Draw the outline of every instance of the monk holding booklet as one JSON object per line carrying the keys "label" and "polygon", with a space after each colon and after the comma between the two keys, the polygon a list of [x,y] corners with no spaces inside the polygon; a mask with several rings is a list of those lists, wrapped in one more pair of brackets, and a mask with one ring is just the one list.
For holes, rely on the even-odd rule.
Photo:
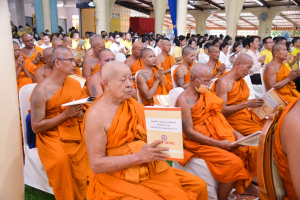
{"label": "monk holding booklet", "polygon": [[160,140],[147,145],[147,137],[145,121],[144,108],[141,104],[131,97],[132,87],[132,75],[131,71],[126,64],[116,61],[104,64],[102,71],[103,75],[104,93],[92,105],[86,114],[84,120],[84,132],[90,163],[94,174],[89,185],[87,196],[87,200],[112,199],[132,199],[155,200],[171,199],[174,200],[203,200],[207,199],[207,189],[206,184],[202,179],[183,171],[171,168],[165,161],[169,154],[160,152],[168,150],[166,147],[157,147],[162,141]]}
{"label": "monk holding booklet", "polygon": [[[189,85],[181,94],[177,100],[176,107],[181,107],[182,115],[183,141],[185,149],[184,162],[178,162],[184,166],[192,158],[202,158],[206,163],[212,176],[219,182],[217,194],[219,200],[227,200],[230,192],[234,188],[240,193],[250,194],[258,196],[258,190],[253,186],[251,182],[257,173],[257,147],[242,146],[238,144],[231,144],[244,137],[240,133],[233,129],[222,114],[223,100],[208,90],[213,76],[211,68],[205,64],[196,63],[191,69],[191,80]],[[194,165],[193,169],[200,168]]]}

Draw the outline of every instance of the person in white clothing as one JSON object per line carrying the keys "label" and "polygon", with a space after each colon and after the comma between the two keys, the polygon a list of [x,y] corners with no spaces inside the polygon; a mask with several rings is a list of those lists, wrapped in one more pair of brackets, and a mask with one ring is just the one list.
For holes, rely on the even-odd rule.
{"label": "person in white clothing", "polygon": [[162,38],[158,37],[160,38],[158,38],[155,40],[156,44],[153,50],[155,54],[156,58],[162,51],[161,48]]}
{"label": "person in white clothing", "polygon": [[114,41],[113,45],[112,43],[109,49],[114,53],[115,56],[118,53],[124,53],[126,56],[129,51],[130,50],[126,51],[125,50],[124,46],[121,42],[121,38],[119,34],[117,33],[116,33],[113,35]]}
{"label": "person in white clothing", "polygon": [[220,62],[225,64],[226,70],[226,71],[230,71],[232,67],[233,62],[235,58],[235,55],[231,56],[233,57],[228,57],[227,54],[229,46],[227,42],[223,42],[220,46],[220,53],[219,60]]}
{"label": "person in white clothing", "polygon": [[50,36],[46,34],[43,36],[43,39],[44,43],[40,46],[39,47],[44,49],[50,47],[52,47],[52,44],[50,44]]}
{"label": "person in white clothing", "polygon": [[232,46],[232,51],[229,55],[227,52],[227,56],[230,60],[231,57],[235,57],[232,63],[227,67],[226,66],[226,71],[230,71],[232,69],[233,65],[233,63],[240,52],[241,50],[241,43],[237,41],[238,42],[235,42]]}
{"label": "person in white clothing", "polygon": [[208,41],[204,46],[204,53],[200,54],[198,57],[198,62],[201,63],[206,64],[209,60],[208,50],[210,46],[214,46],[210,43]]}

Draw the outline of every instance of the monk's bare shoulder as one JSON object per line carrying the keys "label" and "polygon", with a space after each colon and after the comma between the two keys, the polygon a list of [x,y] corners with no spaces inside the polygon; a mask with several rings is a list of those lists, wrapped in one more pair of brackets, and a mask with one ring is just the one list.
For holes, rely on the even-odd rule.
{"label": "monk's bare shoulder", "polygon": [[189,96],[186,91],[183,91],[179,96],[176,103],[176,107],[180,107],[186,109],[191,109],[196,103],[198,99],[197,97]]}
{"label": "monk's bare shoulder", "polygon": [[135,61],[133,57],[131,56],[129,56],[125,61],[124,63],[130,67],[132,66]]}
{"label": "monk's bare shoulder", "polygon": [[159,54],[156,58],[157,64],[161,64],[164,60],[165,59],[163,55],[161,54]]}
{"label": "monk's bare shoulder", "polygon": [[226,75],[222,77],[217,80],[216,83],[215,91],[219,94],[220,93],[225,93],[229,92],[229,82]]}
{"label": "monk's bare shoulder", "polygon": [[[266,76],[266,74],[271,75],[275,73],[276,73],[277,69],[276,71],[277,65],[275,64],[271,61],[271,62],[266,65],[264,73]],[[280,68],[281,67],[279,67],[278,72]]]}

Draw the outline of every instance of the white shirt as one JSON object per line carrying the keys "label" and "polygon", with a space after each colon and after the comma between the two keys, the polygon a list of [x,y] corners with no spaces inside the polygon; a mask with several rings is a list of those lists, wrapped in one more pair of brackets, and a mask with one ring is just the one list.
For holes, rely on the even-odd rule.
{"label": "white shirt", "polygon": [[113,45],[112,43],[109,49],[115,54],[118,52],[119,52],[120,49],[125,47],[124,46],[122,43],[118,44],[114,42]]}
{"label": "white shirt", "polygon": [[201,63],[206,64],[209,60],[209,56],[207,54],[203,53],[201,54],[199,54],[198,58],[198,62]]}
{"label": "white shirt", "polygon": [[49,45],[47,45],[44,43],[40,46],[39,47],[44,49],[47,48],[52,47],[52,44],[49,43]]}
{"label": "white shirt", "polygon": [[156,57],[157,56],[160,54],[161,54],[162,50],[157,46],[156,46],[153,51],[154,51]]}
{"label": "white shirt", "polygon": [[260,74],[261,70],[261,68],[263,68],[262,64],[259,62],[258,61],[258,60],[261,56],[257,50],[254,53],[253,51],[249,49],[246,53],[251,57],[253,61],[253,65],[251,69],[249,70],[251,71],[250,75],[256,74]]}
{"label": "white shirt", "polygon": [[227,72],[227,68],[229,68],[231,69],[232,68],[232,65],[231,68],[230,67],[230,66],[232,63],[230,63],[229,59],[230,58],[221,51],[220,52],[219,60],[220,62],[225,64],[226,70]]}

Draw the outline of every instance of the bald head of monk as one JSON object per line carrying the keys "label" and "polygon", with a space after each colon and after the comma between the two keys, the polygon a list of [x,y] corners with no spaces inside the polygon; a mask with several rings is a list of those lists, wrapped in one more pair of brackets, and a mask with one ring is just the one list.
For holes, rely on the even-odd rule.
{"label": "bald head of monk", "polygon": [[130,98],[133,86],[133,81],[131,71],[130,69],[125,63],[117,61],[113,61],[105,64],[102,68],[102,74],[104,89],[104,94],[105,96],[109,96],[111,100],[116,101],[120,101],[121,104],[121,102]]}
{"label": "bald head of monk", "polygon": [[242,53],[238,55],[233,64],[233,67],[231,71],[237,74],[237,79],[242,78],[243,78],[249,74],[250,74],[250,69],[251,69],[253,65],[253,61],[251,57],[247,54],[246,53]]}
{"label": "bald head of monk", "polygon": [[92,40],[93,40],[95,36],[93,35],[89,37],[89,43],[92,44]]}
{"label": "bald head of monk", "polygon": [[212,70],[208,65],[200,63],[197,63],[193,65],[190,71],[190,82],[193,83],[188,86],[192,88],[192,89],[199,93],[204,93],[209,90],[210,85],[213,77],[213,73]]}
{"label": "bald head of monk", "polygon": [[143,43],[138,41],[136,43],[135,41],[132,45],[132,55],[138,59],[139,58],[140,58],[141,51],[144,49]]}
{"label": "bald head of monk", "polygon": [[98,63],[100,66],[104,66],[106,63],[110,62],[115,61],[115,56],[111,50],[109,49],[103,49],[99,51],[98,56]]}
{"label": "bald head of monk", "polygon": [[43,51],[43,60],[46,64],[47,66],[52,68],[51,56],[53,49],[54,48],[45,48]]}
{"label": "bald head of monk", "polygon": [[59,46],[63,47],[61,46],[63,46],[63,42],[58,38],[53,38],[52,41],[52,47],[53,49]]}
{"label": "bald head of monk", "polygon": [[23,44],[24,42],[25,48],[27,48],[32,49],[34,46],[34,41],[33,36],[27,33],[25,33],[24,35],[23,33],[22,40]]}
{"label": "bald head of monk", "polygon": [[69,49],[65,47],[56,47],[52,52],[51,59],[51,63],[53,63],[53,71],[56,72],[57,72],[62,75],[70,75],[74,74],[75,66],[76,66],[74,57],[70,49]]}
{"label": "bald head of monk", "polygon": [[104,49],[105,48],[105,44],[102,38],[103,37],[99,38],[101,37],[96,37],[92,40],[91,47],[95,56],[97,56],[100,50]]}
{"label": "bald head of monk", "polygon": [[13,42],[14,54],[14,56],[15,60],[19,58],[21,55],[21,51],[20,46],[17,42]]}
{"label": "bald head of monk", "polygon": [[63,38],[63,46],[66,47],[71,48],[72,46],[72,39],[70,37],[66,36]]}
{"label": "bald head of monk", "polygon": [[187,62],[185,63],[190,64],[194,62],[195,58],[195,51],[192,47],[188,46],[187,46],[183,48],[182,53],[183,58],[184,62]]}
{"label": "bald head of monk", "polygon": [[145,66],[155,66],[156,64],[156,59],[155,54],[152,49],[148,48],[146,48],[142,50],[140,56]]}
{"label": "bald head of monk", "polygon": [[272,48],[272,50],[273,58],[277,60],[277,59],[282,62],[282,61],[287,59],[288,52],[287,49],[286,45],[285,45],[281,43],[279,43],[275,44]]}
{"label": "bald head of monk", "polygon": [[166,38],[164,39],[163,39],[161,43],[161,47],[162,51],[167,52],[165,53],[169,53],[171,50],[171,45],[170,41]]}
{"label": "bald head of monk", "polygon": [[208,53],[209,57],[213,59],[214,60],[218,60],[219,59],[220,51],[218,47],[213,45],[214,46],[210,46],[208,49]]}

